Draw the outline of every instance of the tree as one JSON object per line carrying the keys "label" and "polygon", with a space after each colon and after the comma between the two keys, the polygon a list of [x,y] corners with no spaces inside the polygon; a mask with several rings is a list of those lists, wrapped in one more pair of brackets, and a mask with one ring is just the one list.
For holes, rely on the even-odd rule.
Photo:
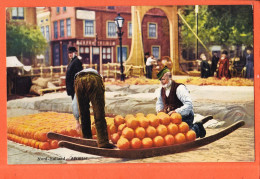
{"label": "tree", "polygon": [[238,5],[234,6],[208,6],[208,10],[209,14],[208,16],[208,20],[205,26],[207,29],[211,29],[215,27],[219,30],[215,32],[211,32],[211,35],[215,36],[215,42],[219,44],[234,45],[241,45],[243,44],[247,46],[252,45],[253,45],[253,13],[252,6],[249,5],[245,6]]}
{"label": "tree", "polygon": [[36,55],[43,54],[47,46],[47,43],[41,32],[36,26],[28,25],[27,25],[23,23],[19,23],[12,21],[7,23],[6,34],[6,40],[7,46],[6,44],[7,50],[7,56],[16,56],[21,59],[21,58],[25,57],[29,59],[30,59],[30,63],[33,64],[33,59],[35,59]]}
{"label": "tree", "polygon": [[[247,5],[245,6],[233,5],[231,6],[199,6],[199,27],[198,25],[199,31],[198,36],[203,42],[206,46],[215,45],[219,45],[227,47],[231,45],[238,45],[236,46],[247,45],[245,46],[253,45],[253,15],[252,6]],[[196,40],[194,35],[190,31],[186,25],[181,22],[181,34],[182,48],[190,48],[195,47]],[[195,20],[195,15],[194,6],[182,6],[180,8],[183,15],[185,19],[194,31],[196,31]]]}

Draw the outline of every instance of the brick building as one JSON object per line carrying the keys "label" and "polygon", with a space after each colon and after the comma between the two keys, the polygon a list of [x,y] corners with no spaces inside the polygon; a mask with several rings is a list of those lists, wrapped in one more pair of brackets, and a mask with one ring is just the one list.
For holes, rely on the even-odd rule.
{"label": "brick building", "polygon": [[32,25],[36,25],[37,24],[36,19],[36,8],[34,7],[11,7],[6,9],[6,18],[7,22],[11,20],[19,21],[24,23]]}
{"label": "brick building", "polygon": [[[50,7],[51,35],[51,40],[52,60],[51,64],[55,66],[68,64],[67,49],[70,46],[76,46],[78,50],[78,54],[82,57],[82,62],[86,64],[92,64],[119,63],[119,41],[116,33],[117,29],[115,25],[114,20],[118,13],[125,19],[123,28],[124,34],[122,38],[123,50],[123,60],[125,61],[130,53],[132,40],[131,7],[129,6],[105,6],[101,7]],[[156,58],[160,59],[163,56],[169,56],[169,24],[166,15],[160,9],[152,9],[146,13],[142,23],[142,30],[144,51],[154,54]]]}
{"label": "brick building", "polygon": [[48,44],[49,44],[45,52],[43,61],[41,63],[47,66],[51,65],[52,64],[51,57],[51,29],[50,8],[48,7],[44,7],[46,8],[37,8],[37,24],[41,31],[43,36],[44,36]]}

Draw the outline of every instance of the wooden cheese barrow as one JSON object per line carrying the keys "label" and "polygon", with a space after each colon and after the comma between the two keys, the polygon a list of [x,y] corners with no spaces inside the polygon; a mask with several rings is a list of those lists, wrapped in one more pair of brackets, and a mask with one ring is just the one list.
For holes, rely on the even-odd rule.
{"label": "wooden cheese barrow", "polygon": [[[221,131],[217,133],[210,136],[195,140],[195,141],[183,143],[183,144],[172,145],[170,146],[156,147],[144,149],[130,149],[126,150],[112,149],[97,148],[97,141],[93,139],[87,139],[72,137],[51,132],[47,133],[47,137],[51,139],[55,139],[60,141],[59,144],[60,147],[64,147],[69,149],[85,153],[101,156],[115,158],[139,159],[165,155],[178,153],[193,149],[209,144],[222,138],[231,133],[245,124],[245,121],[238,121]],[[205,117],[203,121],[207,121],[209,118],[205,120]]]}

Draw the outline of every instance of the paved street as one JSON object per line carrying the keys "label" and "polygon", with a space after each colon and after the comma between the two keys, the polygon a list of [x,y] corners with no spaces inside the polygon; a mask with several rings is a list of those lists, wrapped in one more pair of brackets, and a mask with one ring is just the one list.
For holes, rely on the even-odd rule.
{"label": "paved street", "polygon": [[[253,87],[213,86],[201,86],[187,85],[191,93],[194,105],[194,110],[196,114],[195,120],[201,119],[201,115],[213,115],[215,120],[206,124],[208,135],[213,134],[238,120],[244,120],[246,123],[246,127],[238,130],[226,137],[218,141],[195,150],[178,154],[170,155],[148,159],[131,161],[105,158],[81,153],[65,149],[59,148],[54,150],[44,151],[25,146],[8,141],[8,163],[13,164],[26,163],[24,164],[39,163],[98,163],[102,162],[106,163],[121,162],[193,162],[202,161],[207,162],[226,161],[254,161],[254,96]],[[159,85],[138,85],[119,86],[111,85],[106,87],[106,112],[111,113],[124,115],[129,114],[134,114],[139,112],[148,113],[155,113],[154,105],[156,101],[156,97],[155,92]],[[71,98],[67,96],[65,92],[60,93],[50,93],[43,96],[31,98],[26,98],[8,101],[7,106],[7,111],[8,117],[24,115],[32,113],[37,113],[45,111],[67,112],[71,113]],[[189,153],[193,153],[193,158],[186,159]],[[77,158],[80,160],[73,160],[73,157]],[[248,153],[245,155],[240,155],[243,153]],[[228,157],[232,154],[233,158]],[[213,156],[209,158],[208,156]]]}

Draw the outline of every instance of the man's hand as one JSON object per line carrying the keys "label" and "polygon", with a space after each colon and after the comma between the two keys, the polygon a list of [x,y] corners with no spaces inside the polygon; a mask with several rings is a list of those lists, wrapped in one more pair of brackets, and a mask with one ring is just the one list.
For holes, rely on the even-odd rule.
{"label": "man's hand", "polygon": [[171,111],[167,114],[170,115],[173,113],[177,113],[174,111],[175,110]]}
{"label": "man's hand", "polygon": [[79,120],[75,120],[77,121],[76,124],[76,129],[79,134],[81,131],[81,123],[80,125]]}

